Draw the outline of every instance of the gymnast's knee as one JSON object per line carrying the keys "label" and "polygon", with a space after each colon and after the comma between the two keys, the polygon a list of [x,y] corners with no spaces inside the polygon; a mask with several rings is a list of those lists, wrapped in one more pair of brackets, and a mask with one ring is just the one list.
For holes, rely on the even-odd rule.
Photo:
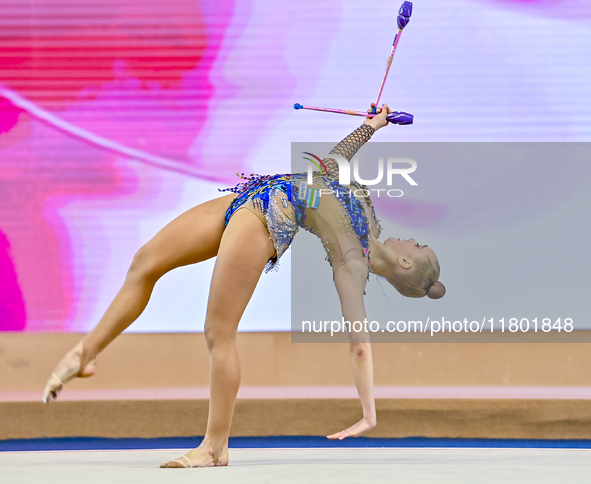
{"label": "gymnast's knee", "polygon": [[152,249],[149,243],[142,246],[136,253],[128,270],[126,280],[133,282],[145,282],[150,281],[154,283],[163,275],[162,271],[159,268],[157,251]]}
{"label": "gymnast's knee", "polygon": [[222,327],[209,319],[206,319],[204,330],[204,334],[209,352],[230,347],[235,344],[235,333],[230,333]]}

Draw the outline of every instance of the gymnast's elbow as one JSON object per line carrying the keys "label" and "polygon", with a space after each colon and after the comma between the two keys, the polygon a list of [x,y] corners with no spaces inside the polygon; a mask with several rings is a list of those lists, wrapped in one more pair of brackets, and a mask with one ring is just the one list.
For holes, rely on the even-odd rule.
{"label": "gymnast's elbow", "polygon": [[349,348],[351,356],[353,356],[359,359],[363,359],[367,357],[370,353],[370,343],[363,343],[351,343]]}

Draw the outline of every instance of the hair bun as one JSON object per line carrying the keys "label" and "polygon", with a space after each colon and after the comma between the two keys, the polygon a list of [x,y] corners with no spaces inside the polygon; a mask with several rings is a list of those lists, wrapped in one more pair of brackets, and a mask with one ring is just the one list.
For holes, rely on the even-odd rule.
{"label": "hair bun", "polygon": [[435,281],[429,288],[426,295],[430,298],[433,299],[438,299],[444,296],[446,292],[446,288],[445,287],[441,282],[437,281]]}

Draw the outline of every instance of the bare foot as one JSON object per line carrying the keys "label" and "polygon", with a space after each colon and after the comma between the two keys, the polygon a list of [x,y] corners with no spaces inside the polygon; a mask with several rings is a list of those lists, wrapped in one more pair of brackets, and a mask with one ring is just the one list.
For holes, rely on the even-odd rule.
{"label": "bare foot", "polygon": [[211,440],[206,436],[203,440],[200,446],[192,450],[183,456],[165,463],[160,466],[160,468],[195,468],[204,467],[227,466],[229,462],[228,453],[228,446],[227,441],[220,453],[214,457],[214,453]]}
{"label": "bare foot", "polygon": [[43,400],[46,404],[56,399],[63,388],[63,385],[75,377],[89,377],[94,375],[96,371],[96,359],[94,359],[87,364],[82,371],[81,364],[84,349],[82,341],[70,350],[58,364],[48,381],[44,390]]}

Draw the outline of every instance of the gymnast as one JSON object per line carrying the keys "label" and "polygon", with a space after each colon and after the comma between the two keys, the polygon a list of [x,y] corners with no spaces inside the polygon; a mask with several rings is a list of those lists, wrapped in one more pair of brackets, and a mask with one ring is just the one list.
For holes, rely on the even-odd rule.
{"label": "gymnast", "polygon": [[[210,399],[206,433],[200,445],[183,456],[165,463],[161,467],[174,468],[224,466],[228,464],[228,440],[240,379],[240,366],[236,343],[238,324],[262,273],[274,268],[300,227],[319,236],[327,253],[345,321],[361,321],[366,318],[363,297],[370,272],[387,279],[403,296],[441,298],[446,289],[439,280],[439,263],[433,250],[410,239],[387,238],[382,244],[378,239],[381,229],[369,196],[355,196],[363,187],[354,181],[348,186],[338,185],[338,162],[330,157],[323,160],[324,169],[313,173],[313,185],[305,184],[306,174],[242,177],[245,181],[230,189],[230,193],[192,208],[169,223],[135,254],[123,285],[96,327],[65,355],[50,377],[44,391],[44,402],[48,403],[56,398],[66,382],[76,377],[90,377],[96,372],[96,356],[140,315],[148,303],[155,284],[164,274],[178,267],[201,262],[217,256],[211,282],[204,327],[204,332],[210,359]],[[350,362],[364,417],[352,426],[327,438],[335,439],[358,436],[376,426],[376,414],[373,390],[373,365],[369,337],[363,335],[350,343]],[[348,161],[375,132],[389,123],[386,117],[392,111],[384,103],[374,117],[365,119],[364,123],[335,147],[330,154],[344,156]],[[298,195],[312,189],[324,189],[319,199]]]}

